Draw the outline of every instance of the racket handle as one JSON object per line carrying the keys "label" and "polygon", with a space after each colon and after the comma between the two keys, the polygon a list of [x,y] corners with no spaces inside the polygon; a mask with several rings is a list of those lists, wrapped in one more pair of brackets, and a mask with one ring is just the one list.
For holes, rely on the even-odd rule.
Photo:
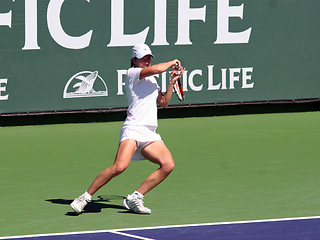
{"label": "racket handle", "polygon": [[173,68],[174,71],[173,71],[175,75],[179,75],[180,74],[179,67],[179,62],[176,62],[174,67]]}

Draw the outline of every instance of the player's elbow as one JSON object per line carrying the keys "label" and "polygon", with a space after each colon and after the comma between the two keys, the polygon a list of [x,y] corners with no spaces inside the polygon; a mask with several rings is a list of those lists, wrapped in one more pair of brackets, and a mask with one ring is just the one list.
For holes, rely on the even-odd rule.
{"label": "player's elbow", "polygon": [[158,105],[162,108],[167,108],[169,104],[169,101],[167,101],[164,95],[160,94],[159,95],[159,96],[157,100]]}
{"label": "player's elbow", "polygon": [[167,102],[163,101],[161,101],[160,103],[159,101],[159,106],[163,108],[167,108],[169,104]]}

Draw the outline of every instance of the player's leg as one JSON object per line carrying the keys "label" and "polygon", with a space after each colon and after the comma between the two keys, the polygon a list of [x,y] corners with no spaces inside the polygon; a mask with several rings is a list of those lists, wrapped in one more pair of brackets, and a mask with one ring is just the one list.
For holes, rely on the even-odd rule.
{"label": "player's leg", "polygon": [[113,178],[119,175],[120,174],[129,166],[131,159],[137,148],[137,144],[135,140],[129,139],[122,141],[119,145],[119,146],[115,161],[114,161],[113,165],[102,171],[95,179],[87,191],[91,196],[103,186],[107,183]]}
{"label": "player's leg", "polygon": [[147,159],[154,163],[160,165],[159,169],[158,169],[146,178],[141,185],[137,190],[139,192],[143,195],[147,193],[164,180],[173,170],[175,166],[172,156],[170,152],[166,146],[162,141],[157,141],[148,145],[144,148],[143,148],[141,152],[146,159]]}
{"label": "player's leg", "polygon": [[160,141],[156,141],[143,148],[141,151],[144,157],[154,163],[159,164],[160,168],[154,172],[144,180],[140,187],[131,195],[127,196],[123,203],[123,206],[132,211],[136,213],[145,214],[150,214],[151,210],[143,205],[144,195],[160,183],[171,173],[174,168],[174,162],[170,152],[167,148],[164,143]]}
{"label": "player's leg", "polygon": [[131,159],[137,148],[137,144],[135,140],[130,139],[120,142],[119,146],[115,161],[114,161],[113,165],[102,171],[98,175],[94,180],[87,191],[82,195],[75,199],[71,204],[71,206],[75,212],[80,213],[91,199],[91,196],[103,186],[109,182],[113,178],[120,174],[129,166]]}

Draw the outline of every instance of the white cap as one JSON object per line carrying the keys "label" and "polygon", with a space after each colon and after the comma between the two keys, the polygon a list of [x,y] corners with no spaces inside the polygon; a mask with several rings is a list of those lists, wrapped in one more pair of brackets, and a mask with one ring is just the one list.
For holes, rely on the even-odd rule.
{"label": "white cap", "polygon": [[140,59],[147,55],[151,55],[153,58],[154,56],[151,51],[149,47],[147,46],[149,45],[143,44],[138,44],[134,46],[132,50],[132,58],[133,58],[137,57],[136,58]]}

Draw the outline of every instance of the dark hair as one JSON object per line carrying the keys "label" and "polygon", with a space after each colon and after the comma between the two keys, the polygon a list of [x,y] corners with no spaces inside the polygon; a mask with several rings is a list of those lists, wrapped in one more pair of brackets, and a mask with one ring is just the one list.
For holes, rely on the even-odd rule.
{"label": "dark hair", "polygon": [[136,59],[136,57],[135,57],[131,59],[131,67],[136,67],[134,63],[133,64],[133,59]]}

